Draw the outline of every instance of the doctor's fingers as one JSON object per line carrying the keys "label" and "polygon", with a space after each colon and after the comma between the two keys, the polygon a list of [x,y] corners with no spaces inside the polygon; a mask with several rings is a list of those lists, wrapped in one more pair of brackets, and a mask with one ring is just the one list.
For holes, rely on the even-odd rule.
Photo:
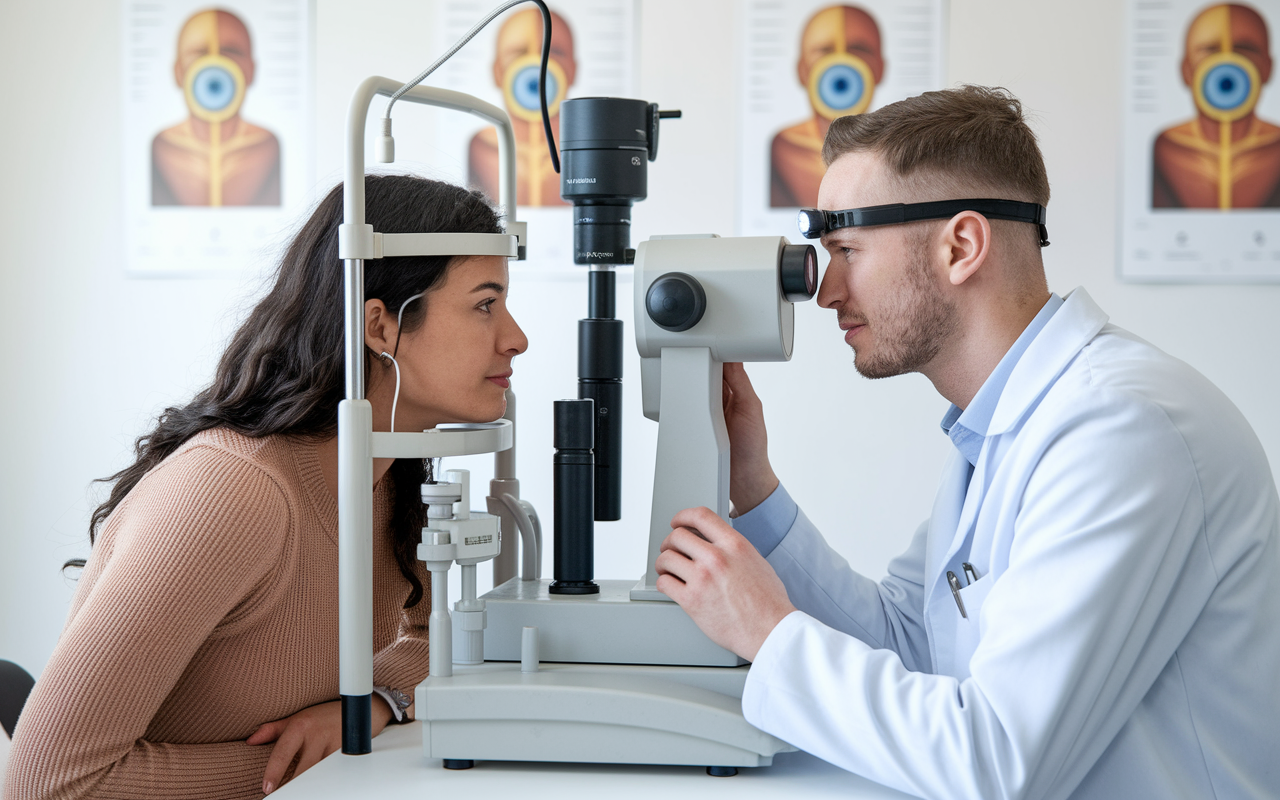
{"label": "doctor's fingers", "polygon": [[732,400],[736,408],[744,410],[757,410],[762,408],[762,403],[756,393],[743,364],[735,362],[730,362],[723,365],[723,380],[726,387],[732,394]]}
{"label": "doctor's fingers", "polygon": [[685,607],[689,599],[687,585],[672,574],[664,573],[658,576],[656,583],[656,589],[669,597],[682,607]]}
{"label": "doctor's fingers", "polygon": [[705,560],[718,554],[715,547],[710,543],[698,532],[685,527],[678,527],[672,531],[660,546],[660,555],[668,551],[673,551],[690,560]]}
{"label": "doctor's fingers", "polygon": [[708,508],[704,507],[697,507],[681,510],[673,517],[671,524],[673,528],[685,527],[692,530],[703,539],[714,544],[720,544],[739,536],[728,523]]}
{"label": "doctor's fingers", "polygon": [[720,583],[717,567],[709,566],[707,559],[692,559],[677,550],[668,550],[658,555],[655,566],[659,575],[656,587],[688,610],[700,608],[706,596],[714,596]]}
{"label": "doctor's fingers", "polygon": [[682,584],[687,583],[688,578],[693,572],[693,560],[678,550],[670,549],[660,552],[655,561],[655,568],[659,576],[666,575],[678,581]]}
{"label": "doctor's fingers", "polygon": [[698,533],[685,528],[679,528],[667,539],[673,546],[668,549],[686,558],[688,563],[681,563],[680,577],[687,582],[700,583],[710,581],[717,581],[729,571],[734,555],[724,549],[706,541]]}

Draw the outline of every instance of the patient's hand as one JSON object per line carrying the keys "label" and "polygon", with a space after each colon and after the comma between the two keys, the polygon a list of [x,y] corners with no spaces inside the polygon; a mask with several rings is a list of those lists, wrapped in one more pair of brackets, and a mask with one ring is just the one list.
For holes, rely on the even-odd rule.
{"label": "patient's hand", "polygon": [[[306,708],[288,717],[261,725],[246,741],[251,745],[262,745],[275,742],[264,773],[263,792],[269,794],[281,785],[291,763],[298,759],[292,774],[294,778],[341,747],[341,701],[331,701]],[[393,715],[387,703],[375,700],[372,705],[372,732],[375,737],[384,729]]]}

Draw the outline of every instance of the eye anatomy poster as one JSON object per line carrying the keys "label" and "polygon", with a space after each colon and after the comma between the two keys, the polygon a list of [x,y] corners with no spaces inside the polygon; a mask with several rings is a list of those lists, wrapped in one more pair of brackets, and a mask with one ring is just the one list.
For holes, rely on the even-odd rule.
{"label": "eye anatomy poster", "polygon": [[[519,218],[529,223],[528,268],[572,268],[572,208],[560,199],[560,177],[554,170],[544,132],[540,108],[539,66],[543,34],[542,15],[536,6],[525,3],[494,20],[425,83],[468,93],[506,109],[512,122],[517,152],[517,201]],[[552,36],[547,75],[548,106],[553,134],[559,142],[559,111],[562,101],[578,96],[634,97],[636,8],[634,0],[548,0],[552,18]],[[480,189],[496,201],[498,166],[496,130],[470,115],[437,111],[435,142],[440,159],[431,175]],[[491,0],[439,0],[436,51],[444,53],[493,8]]]}
{"label": "eye anatomy poster", "polygon": [[124,151],[123,155],[128,273],[143,276],[195,276],[265,268],[275,260],[274,246],[303,213],[311,181],[311,0],[257,0],[214,7],[194,0],[159,0],[123,3]]}
{"label": "eye anatomy poster", "polygon": [[739,233],[745,235],[782,235],[797,240],[796,209],[816,206],[819,183],[825,171],[820,152],[830,121],[838,117],[871,111],[901,99],[944,87],[946,63],[946,0],[861,0],[843,5],[803,0],[747,0],[741,18],[740,53]]}
{"label": "eye anatomy poster", "polygon": [[1280,0],[1223,4],[1173,0],[1158,3],[1130,0],[1126,30],[1122,213],[1120,272],[1125,280],[1155,282],[1280,282],[1280,87],[1274,86],[1275,29],[1280,23]]}

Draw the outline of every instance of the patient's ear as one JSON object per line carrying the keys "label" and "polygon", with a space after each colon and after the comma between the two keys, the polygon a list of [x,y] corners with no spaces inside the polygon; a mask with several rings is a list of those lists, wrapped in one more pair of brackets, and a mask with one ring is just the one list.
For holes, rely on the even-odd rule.
{"label": "patient's ear", "polygon": [[395,346],[398,329],[394,315],[391,315],[381,299],[370,299],[365,302],[365,345],[375,353],[379,354],[383,352],[392,353]]}

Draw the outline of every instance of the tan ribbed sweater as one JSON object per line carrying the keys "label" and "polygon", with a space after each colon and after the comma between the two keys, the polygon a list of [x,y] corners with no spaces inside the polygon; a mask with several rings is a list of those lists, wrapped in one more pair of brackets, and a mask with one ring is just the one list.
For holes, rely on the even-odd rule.
{"label": "tan ribbed sweater", "polygon": [[[254,439],[218,429],[197,435],[144,477],[106,521],[79,584],[66,627],[18,722],[4,786],[4,798],[258,798],[271,745],[251,746],[244,741],[259,725],[338,698],[337,504],[326,488],[314,444],[280,435]],[[411,587],[396,565],[388,531],[391,497],[385,480],[374,490],[374,683],[409,692],[427,675],[428,574],[417,564],[427,596],[409,612],[401,609]]]}

